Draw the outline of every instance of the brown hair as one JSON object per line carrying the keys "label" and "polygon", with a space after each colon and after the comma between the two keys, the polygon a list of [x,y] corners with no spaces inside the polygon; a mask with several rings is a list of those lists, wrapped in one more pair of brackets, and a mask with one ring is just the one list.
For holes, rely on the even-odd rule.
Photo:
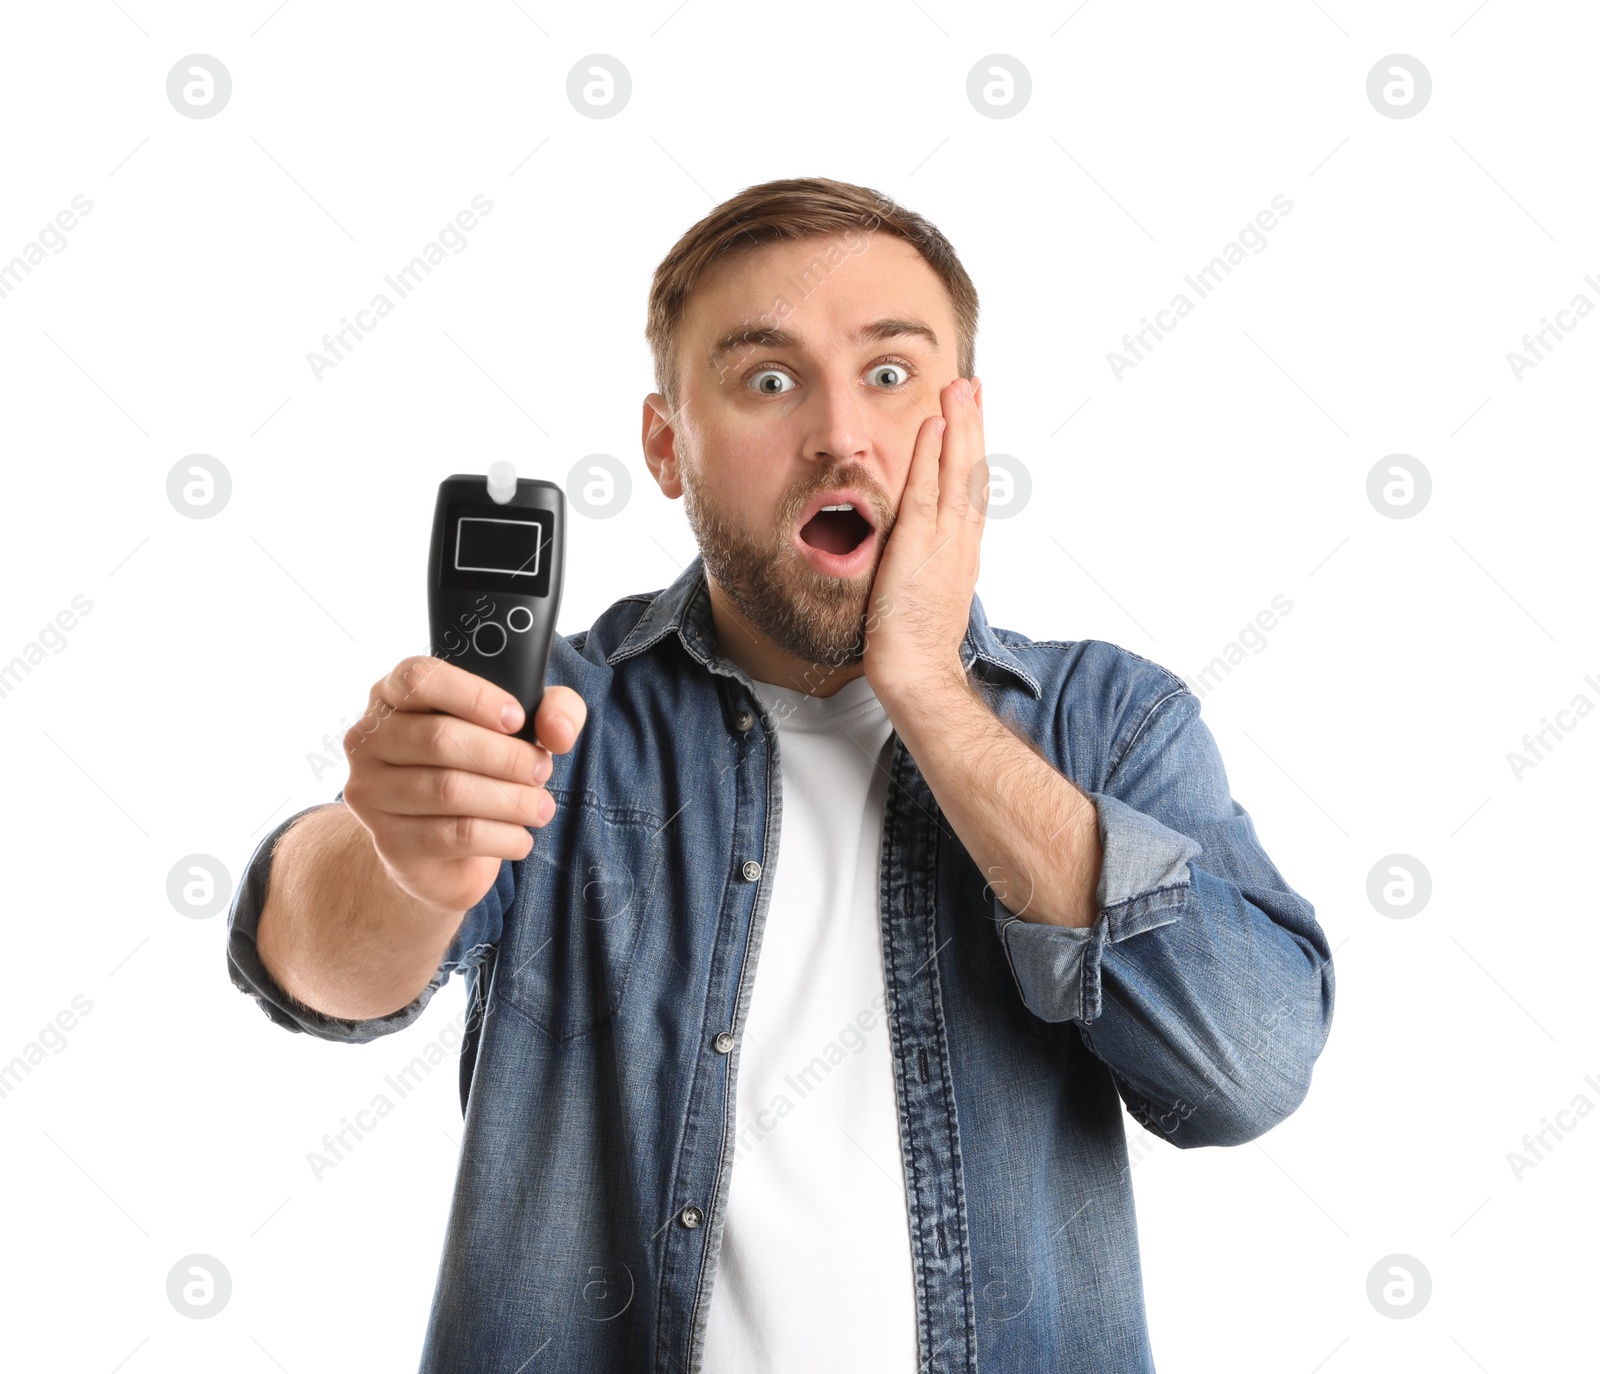
{"label": "brown hair", "polygon": [[958,329],[957,375],[973,376],[978,310],[977,292],[949,242],[930,222],[873,189],[825,178],[775,180],[748,187],[715,208],[683,234],[657,267],[650,291],[645,335],[652,353],[657,388],[675,411],[681,378],[676,336],[694,287],[712,267],[729,261],[735,254],[766,243],[880,230],[911,242],[945,286]]}

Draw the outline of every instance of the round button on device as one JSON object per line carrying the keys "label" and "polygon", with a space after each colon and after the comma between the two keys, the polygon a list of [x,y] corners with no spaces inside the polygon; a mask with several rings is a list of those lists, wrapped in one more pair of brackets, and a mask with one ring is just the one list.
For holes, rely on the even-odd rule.
{"label": "round button on device", "polygon": [[735,719],[735,723],[738,730],[742,732],[748,731],[754,724],[754,715],[750,712],[745,710],[739,712]]}
{"label": "round button on device", "polygon": [[495,657],[503,651],[507,643],[507,636],[504,627],[496,622],[483,621],[474,629],[472,638],[474,650],[483,657]]}
{"label": "round button on device", "polygon": [[698,1207],[690,1205],[683,1208],[679,1215],[680,1222],[686,1227],[691,1228],[699,1227],[703,1220],[703,1213]]}
{"label": "round button on device", "polygon": [[746,860],[742,866],[741,872],[744,878],[752,882],[759,878],[762,871],[760,863],[753,860]]}
{"label": "round button on device", "polygon": [[727,1054],[735,1044],[735,1037],[729,1032],[725,1031],[718,1034],[713,1041],[713,1046],[718,1053]]}

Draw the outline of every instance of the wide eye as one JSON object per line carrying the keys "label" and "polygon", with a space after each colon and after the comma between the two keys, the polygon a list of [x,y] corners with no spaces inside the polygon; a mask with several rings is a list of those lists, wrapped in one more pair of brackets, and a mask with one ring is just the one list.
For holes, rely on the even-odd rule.
{"label": "wide eye", "polygon": [[909,370],[902,364],[890,362],[884,362],[874,366],[870,374],[873,378],[880,378],[886,373],[896,373],[903,374],[898,382],[892,378],[887,382],[882,384],[887,388],[892,388],[904,385],[905,381],[909,380]]}
{"label": "wide eye", "polygon": [[761,394],[772,395],[782,394],[791,387],[773,385],[771,379],[785,382],[792,381],[787,374],[777,369],[766,368],[750,375],[746,383]]}

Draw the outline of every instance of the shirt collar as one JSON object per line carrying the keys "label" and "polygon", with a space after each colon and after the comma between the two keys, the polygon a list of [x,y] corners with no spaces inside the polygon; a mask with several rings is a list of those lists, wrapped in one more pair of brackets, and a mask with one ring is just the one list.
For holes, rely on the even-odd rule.
{"label": "shirt collar", "polygon": [[[635,626],[605,658],[609,666],[647,650],[674,630],[690,655],[703,666],[709,668],[712,660],[720,657],[707,580],[701,555],[697,553],[672,585],[656,593]],[[1036,698],[1042,696],[1042,686],[1017,655],[998,639],[988,622],[978,596],[974,592],[961,653],[962,662],[970,669],[976,660],[1011,676]]]}

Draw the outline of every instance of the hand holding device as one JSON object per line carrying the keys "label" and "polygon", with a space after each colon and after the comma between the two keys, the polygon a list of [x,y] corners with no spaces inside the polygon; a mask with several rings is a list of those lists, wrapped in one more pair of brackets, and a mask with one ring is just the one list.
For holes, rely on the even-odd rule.
{"label": "hand holding device", "polygon": [[[497,877],[502,860],[526,858],[534,842],[528,828],[546,825],[556,809],[543,784],[552,772],[552,753],[571,750],[586,720],[586,705],[576,690],[544,686],[560,597],[563,565],[564,493],[555,483],[517,479],[511,464],[498,461],[487,476],[456,475],[439,484],[429,561],[429,614],[432,657],[410,656],[372,687],[367,713],[343,738],[350,769],[344,803],[370,833],[377,853],[397,886],[424,904],[458,914],[479,902]],[[514,702],[524,715],[509,731],[501,711]],[[438,715],[452,717],[441,729]]]}
{"label": "hand holding device", "polygon": [[371,835],[374,848],[393,881],[416,900],[450,913],[462,913],[481,901],[499,874],[502,860],[527,858],[535,840],[528,827],[542,828],[554,814],[554,801],[542,786],[552,771],[552,753],[565,753],[575,745],[586,720],[586,704],[577,692],[560,684],[545,691],[535,719],[538,745],[507,730],[500,713],[514,698],[477,675],[432,657],[410,656],[372,687],[367,713],[343,737],[350,768],[343,801]]}

